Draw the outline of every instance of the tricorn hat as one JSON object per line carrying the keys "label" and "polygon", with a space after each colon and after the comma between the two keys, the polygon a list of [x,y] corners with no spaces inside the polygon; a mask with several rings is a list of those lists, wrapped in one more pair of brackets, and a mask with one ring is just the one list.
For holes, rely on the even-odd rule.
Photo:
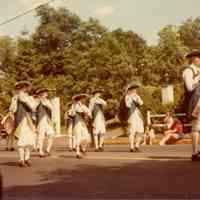
{"label": "tricorn hat", "polygon": [[98,93],[103,93],[105,91],[102,89],[97,89],[93,91],[92,94],[93,95],[94,95]]}
{"label": "tricorn hat", "polygon": [[139,88],[141,85],[139,81],[134,81],[128,85],[126,89],[126,91],[130,91],[128,90]]}
{"label": "tricorn hat", "polygon": [[46,88],[40,88],[36,90],[35,93],[37,95],[41,94],[42,93],[49,92],[50,90]]}
{"label": "tricorn hat", "polygon": [[82,99],[87,98],[90,96],[84,93],[81,94],[79,94],[72,97],[73,102],[74,101],[78,101]]}
{"label": "tricorn hat", "polygon": [[196,50],[194,50],[188,54],[186,56],[187,59],[194,57],[200,57],[200,50],[194,49]]}
{"label": "tricorn hat", "polygon": [[18,81],[17,83],[16,81],[15,88],[16,89],[20,89],[26,87],[28,87],[32,85],[29,81]]}

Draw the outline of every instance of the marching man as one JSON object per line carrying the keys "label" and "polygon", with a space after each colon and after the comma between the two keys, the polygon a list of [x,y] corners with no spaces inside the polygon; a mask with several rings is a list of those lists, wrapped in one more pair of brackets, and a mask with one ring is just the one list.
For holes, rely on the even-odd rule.
{"label": "marching man", "polygon": [[[45,157],[45,153],[48,157],[50,154],[54,139],[55,133],[53,125],[52,116],[52,105],[49,99],[48,98],[48,94],[49,90],[44,88],[42,89],[38,89],[36,92],[36,93],[38,97],[38,103],[36,116],[37,120],[38,141],[39,154],[40,158]],[[45,152],[44,154],[44,150],[43,148],[44,146],[44,141],[46,136],[47,138],[47,147]]]}
{"label": "marching man", "polygon": [[104,136],[106,132],[106,127],[104,114],[103,110],[107,103],[101,98],[102,90],[97,90],[93,92],[93,96],[90,100],[89,109],[90,107],[90,112],[92,113],[92,117],[93,123],[92,122],[93,128],[94,142],[95,146],[95,150],[96,152],[101,151],[103,151],[104,137]]}
{"label": "marching man", "polygon": [[139,109],[139,106],[143,105],[143,102],[139,95],[137,93],[137,89],[139,86],[139,84],[135,83],[137,84],[133,84],[128,87],[127,90],[125,97],[125,104],[129,111],[128,112],[128,121],[127,119],[128,124],[129,138],[130,148],[130,152],[140,152],[140,146],[142,139],[143,141],[144,128],[144,124],[142,115]]}
{"label": "marching man", "polygon": [[[194,51],[189,54],[185,57],[189,60],[189,66],[184,70],[183,74],[183,78],[185,86],[185,105],[184,105],[187,109],[186,111],[189,118],[192,119],[192,143],[193,151],[192,158],[191,156],[192,161],[200,161],[200,153],[198,147],[199,136],[200,130],[200,113],[198,108],[200,83],[200,51]],[[197,110],[194,117],[193,112],[195,110]]]}
{"label": "marching man", "polygon": [[[89,108],[85,105],[85,103],[88,97],[88,95],[84,94],[80,94],[75,96],[71,99],[75,102],[73,107],[74,119],[74,124],[73,133],[75,137],[76,143],[76,157],[79,159],[81,159],[83,154],[84,155],[86,155],[86,146],[90,139],[90,135],[87,126],[87,120],[91,117]],[[82,152],[82,155],[81,154]]]}
{"label": "marching man", "polygon": [[16,92],[17,90],[17,95],[14,96],[11,102],[11,104],[9,110],[11,114],[14,114],[15,118],[15,134],[18,139],[17,145],[19,154],[19,166],[23,167],[32,165],[31,164],[30,159],[31,150],[33,147],[35,143],[36,135],[35,127],[32,120],[31,116],[33,111],[35,111],[36,107],[36,103],[34,100],[28,93],[30,89],[31,84],[29,82],[25,81],[20,81],[15,84]]}

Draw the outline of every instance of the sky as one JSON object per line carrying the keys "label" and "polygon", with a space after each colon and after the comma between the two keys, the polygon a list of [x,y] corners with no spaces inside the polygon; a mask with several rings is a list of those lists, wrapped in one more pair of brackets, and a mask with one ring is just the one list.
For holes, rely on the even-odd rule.
{"label": "sky", "polygon": [[[200,0],[56,0],[49,5],[56,7],[62,6],[68,8],[72,12],[78,15],[81,19],[86,20],[90,17],[96,18],[110,30],[121,28],[125,30],[131,30],[137,33],[145,39],[150,44],[156,44],[158,37],[158,31],[165,26],[170,24],[173,25],[179,25],[192,16],[194,18],[200,16]],[[0,23],[25,11],[28,10],[48,1],[49,0],[0,0]],[[33,12],[29,14],[1,27],[0,25],[0,35],[9,35],[13,37],[17,36],[25,28],[31,32],[34,30],[38,23],[38,18],[34,15],[37,13]]]}

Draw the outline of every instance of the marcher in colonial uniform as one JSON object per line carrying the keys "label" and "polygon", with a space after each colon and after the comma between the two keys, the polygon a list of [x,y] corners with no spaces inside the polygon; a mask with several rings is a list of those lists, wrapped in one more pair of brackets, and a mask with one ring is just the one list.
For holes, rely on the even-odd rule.
{"label": "marcher in colonial uniform", "polygon": [[[55,135],[52,118],[52,105],[49,99],[48,98],[48,94],[49,90],[44,88],[42,89],[38,89],[36,92],[36,93],[38,97],[38,103],[36,116],[37,120],[38,141],[38,143],[39,153],[40,157],[44,157],[46,152],[46,155],[49,156],[50,154],[54,139]],[[44,141],[46,136],[47,138],[47,147],[45,153],[44,152]]]}
{"label": "marcher in colonial uniform", "polygon": [[70,108],[65,114],[65,118],[67,126],[68,140],[69,151],[75,151],[76,149],[76,142],[75,137],[73,133],[74,123],[74,115],[75,117],[73,106],[74,108],[74,104],[72,103]]}
{"label": "marcher in colonial uniform", "polygon": [[92,117],[93,123],[92,122],[93,129],[94,141],[95,147],[95,151],[103,151],[104,137],[104,136],[106,132],[106,127],[104,114],[103,110],[107,103],[101,98],[102,90],[96,90],[93,92],[93,96],[90,100],[89,109],[90,107],[90,112],[92,113]]}
{"label": "marcher in colonial uniform", "polygon": [[86,94],[81,94],[73,97],[73,101],[75,102],[73,107],[74,119],[74,125],[73,132],[76,142],[76,154],[78,159],[82,158],[81,152],[84,156],[86,152],[86,146],[90,139],[90,135],[87,126],[86,121],[91,117],[89,108],[85,105],[85,102],[88,97]]}
{"label": "marcher in colonial uniform", "polygon": [[125,103],[127,108],[129,108],[128,127],[129,136],[130,150],[132,152],[138,152],[140,151],[139,147],[140,148],[141,141],[143,140],[144,128],[144,124],[142,115],[140,111],[139,106],[143,105],[143,102],[141,98],[137,93],[137,89],[139,86],[139,84],[135,83],[134,83],[127,88],[127,90],[125,98]]}
{"label": "marcher in colonial uniform", "polygon": [[185,109],[189,118],[192,119],[192,140],[193,154],[191,159],[194,161],[200,161],[200,155],[198,145],[200,129],[200,112],[195,113],[195,117],[193,111],[200,106],[198,104],[199,100],[200,82],[200,51],[195,50],[191,53],[186,56],[186,57],[189,61],[190,66],[186,68],[183,73],[183,78],[185,86]]}
{"label": "marcher in colonial uniform", "polygon": [[32,113],[36,108],[36,104],[34,100],[28,93],[29,90],[31,85],[29,82],[25,81],[21,81],[21,82],[16,83],[15,87],[18,92],[18,94],[13,97],[10,107],[9,111],[14,114],[15,118],[15,134],[18,139],[17,145],[19,154],[19,165],[22,166],[30,166],[30,158],[31,150],[33,147],[35,143],[36,134],[34,125],[31,117]]}

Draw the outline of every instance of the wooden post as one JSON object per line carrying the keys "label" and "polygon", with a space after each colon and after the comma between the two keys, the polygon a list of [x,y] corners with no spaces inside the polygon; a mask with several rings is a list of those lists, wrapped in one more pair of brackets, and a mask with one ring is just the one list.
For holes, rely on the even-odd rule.
{"label": "wooden post", "polygon": [[53,110],[52,114],[53,122],[55,126],[56,135],[60,135],[61,133],[61,126],[60,111],[60,98],[58,97],[54,97],[52,100]]}
{"label": "wooden post", "polygon": [[147,124],[148,126],[151,125],[151,111],[149,109],[147,112]]}

